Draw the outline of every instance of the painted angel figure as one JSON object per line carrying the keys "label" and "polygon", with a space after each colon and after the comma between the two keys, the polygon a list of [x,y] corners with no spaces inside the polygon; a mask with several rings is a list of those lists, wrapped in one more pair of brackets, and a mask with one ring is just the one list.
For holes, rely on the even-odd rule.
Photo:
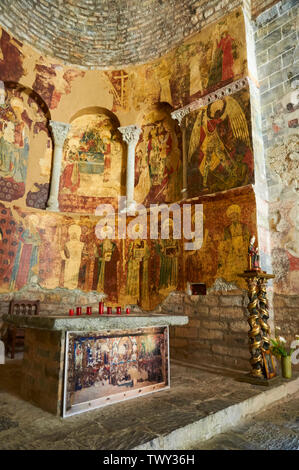
{"label": "painted angel figure", "polygon": [[255,247],[255,236],[252,236],[250,239],[248,251],[249,270],[260,270],[259,261],[259,252],[258,247]]}
{"label": "painted angel figure", "polygon": [[226,189],[249,183],[251,179],[253,171],[253,158],[248,127],[246,117],[242,108],[236,99],[227,95],[224,99],[218,100],[199,110],[190,137],[188,153],[188,179],[191,178],[191,187],[201,188],[201,191],[213,190],[214,191]]}

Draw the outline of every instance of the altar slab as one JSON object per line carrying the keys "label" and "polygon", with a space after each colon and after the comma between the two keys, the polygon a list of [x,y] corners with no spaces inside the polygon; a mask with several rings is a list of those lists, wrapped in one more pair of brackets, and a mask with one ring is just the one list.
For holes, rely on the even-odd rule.
{"label": "altar slab", "polygon": [[47,316],[41,315],[37,316],[11,315],[6,314],[2,317],[5,322],[12,324],[20,328],[36,328],[57,331],[97,331],[111,329],[132,329],[157,326],[182,326],[188,323],[188,316],[178,315],[152,314],[147,314],[101,315],[95,314],[91,315],[71,316]]}

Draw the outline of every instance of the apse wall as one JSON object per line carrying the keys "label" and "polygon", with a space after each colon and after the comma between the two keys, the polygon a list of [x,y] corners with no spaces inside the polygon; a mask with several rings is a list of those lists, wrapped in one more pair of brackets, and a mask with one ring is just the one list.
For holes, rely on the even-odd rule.
{"label": "apse wall", "polygon": [[[41,55],[27,45],[21,43],[5,31],[1,30],[0,78],[3,83],[3,99],[1,107],[1,179],[4,183],[0,193],[1,209],[1,292],[8,293],[19,291],[34,284],[55,293],[55,289],[75,290],[105,294],[112,304],[137,304],[146,309],[156,308],[173,290],[185,291],[187,282],[204,282],[209,289],[218,278],[231,285],[246,287],[237,274],[246,268],[249,236],[256,231],[252,140],[249,89],[246,80],[239,89],[230,88],[230,84],[247,76],[246,42],[243,12],[237,9],[179,45],[161,58],[146,64],[115,70],[83,70],[65,65],[55,59]],[[137,124],[142,130],[136,147],[135,170],[135,199],[149,208],[151,203],[181,204],[184,197],[193,203],[202,203],[205,225],[203,248],[184,253],[182,240],[156,240],[112,240],[108,248],[109,256],[103,261],[107,247],[96,235],[95,228],[99,219],[94,212],[100,203],[117,204],[117,195],[125,195],[126,159],[127,147],[117,127]],[[49,129],[49,120],[71,124],[64,143],[59,192],[60,214],[46,210],[55,140]],[[186,118],[184,126],[171,117],[171,112],[190,105],[195,106]],[[224,87],[228,91],[216,97],[212,94]],[[210,101],[204,105],[200,100],[209,96]],[[14,89],[7,86],[11,82],[19,84]],[[184,171],[188,188],[184,188]]]}

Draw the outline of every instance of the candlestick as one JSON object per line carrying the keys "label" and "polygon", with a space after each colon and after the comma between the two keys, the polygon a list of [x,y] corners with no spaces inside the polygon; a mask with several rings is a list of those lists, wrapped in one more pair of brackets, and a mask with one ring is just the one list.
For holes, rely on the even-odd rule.
{"label": "candlestick", "polygon": [[81,315],[82,313],[82,307],[76,307],[76,315]]}

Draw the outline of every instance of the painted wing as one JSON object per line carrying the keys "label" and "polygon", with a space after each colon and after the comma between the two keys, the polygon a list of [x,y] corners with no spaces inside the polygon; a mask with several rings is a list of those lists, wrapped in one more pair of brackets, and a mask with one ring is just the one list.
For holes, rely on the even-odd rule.
{"label": "painted wing", "polygon": [[249,134],[247,122],[245,115],[241,107],[237,101],[230,96],[226,96],[226,114],[228,115],[234,136],[238,139],[242,140],[246,144],[248,148],[251,148],[251,144]]}
{"label": "painted wing", "polygon": [[206,107],[198,112],[198,114],[193,127],[189,143],[188,154],[188,161],[190,160],[194,152],[198,147],[200,142],[200,131],[201,127],[203,127],[206,134],[207,134],[207,132],[206,125],[207,127]]}

